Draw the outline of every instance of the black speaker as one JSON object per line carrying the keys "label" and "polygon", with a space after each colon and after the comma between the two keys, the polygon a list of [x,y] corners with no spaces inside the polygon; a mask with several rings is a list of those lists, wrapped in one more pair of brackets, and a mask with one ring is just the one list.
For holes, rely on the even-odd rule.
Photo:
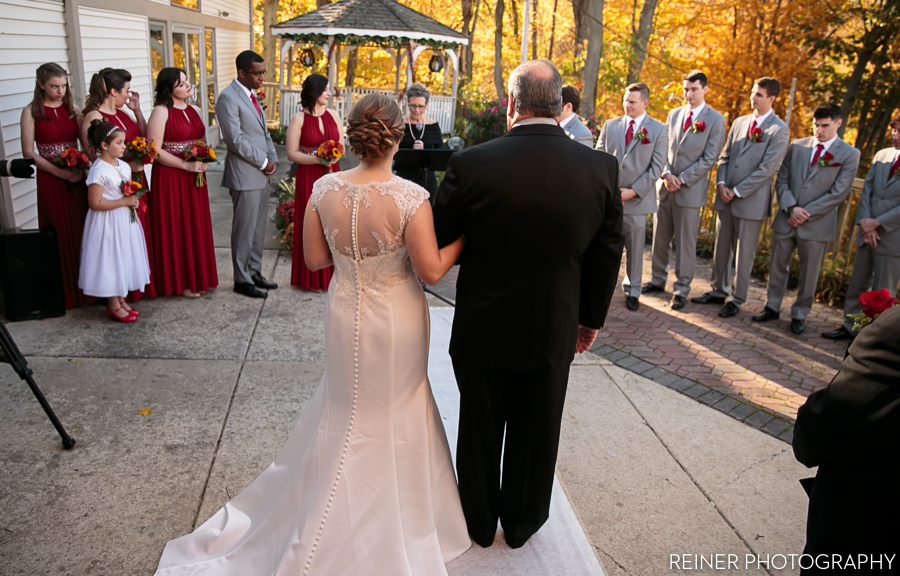
{"label": "black speaker", "polygon": [[9,321],[19,321],[63,316],[65,312],[65,304],[57,237],[55,230],[47,228],[40,230],[19,230],[0,233],[0,280],[2,287],[6,316]]}

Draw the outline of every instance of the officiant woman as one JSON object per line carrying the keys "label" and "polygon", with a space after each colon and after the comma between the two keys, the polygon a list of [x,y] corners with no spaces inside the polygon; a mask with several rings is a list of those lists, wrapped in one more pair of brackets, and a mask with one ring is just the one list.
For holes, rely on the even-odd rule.
{"label": "officiant woman", "polygon": [[[439,149],[444,147],[440,127],[436,120],[429,117],[425,114],[430,98],[430,92],[422,83],[414,83],[406,90],[406,96],[409,113],[404,117],[405,125],[403,138],[399,145],[399,149]],[[437,182],[434,172],[417,172],[397,171],[396,174],[400,177],[424,186],[433,198],[437,190]]]}

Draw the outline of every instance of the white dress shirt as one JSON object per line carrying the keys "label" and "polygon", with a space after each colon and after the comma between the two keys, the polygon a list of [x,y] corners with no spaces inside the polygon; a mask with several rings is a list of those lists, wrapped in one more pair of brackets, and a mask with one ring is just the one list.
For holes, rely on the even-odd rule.
{"label": "white dress shirt", "polygon": [[627,133],[628,126],[633,120],[634,124],[634,130],[633,134],[637,135],[636,134],[646,116],[647,116],[646,112],[635,118],[628,117],[628,119],[626,122],[626,135]]}
{"label": "white dress shirt", "polygon": [[[761,126],[769,116],[774,112],[770,109],[769,111],[761,116],[755,117],[756,125],[757,128]],[[741,194],[738,192],[737,188],[734,188],[733,191],[738,198],[742,198]],[[717,186],[720,184],[724,184],[724,182],[718,182]]]}
{"label": "white dress shirt", "polygon": [[513,128],[521,126],[537,124],[544,124],[548,125],[557,126],[558,124],[556,120],[552,118],[536,117],[531,117],[520,120],[513,125]]}
{"label": "white dress shirt", "polygon": [[[242,84],[236,79],[234,79],[232,84],[240,88],[246,95],[249,100],[253,103],[253,99],[251,95],[251,91],[247,87]],[[265,158],[260,170],[264,171],[268,163],[268,159]]]}
{"label": "white dress shirt", "polygon": [[[687,107],[682,113],[679,122],[679,127],[683,127],[684,123],[688,116],[689,110],[692,115],[692,123],[697,121],[696,119],[705,108],[706,106],[705,101],[695,108],[691,108]],[[663,172],[661,176],[665,176],[666,174],[670,174],[671,172],[667,167]]]}
{"label": "white dress shirt", "polygon": [[559,126],[565,129],[565,128],[573,119],[576,115],[577,114],[572,114],[566,118],[559,121]]}

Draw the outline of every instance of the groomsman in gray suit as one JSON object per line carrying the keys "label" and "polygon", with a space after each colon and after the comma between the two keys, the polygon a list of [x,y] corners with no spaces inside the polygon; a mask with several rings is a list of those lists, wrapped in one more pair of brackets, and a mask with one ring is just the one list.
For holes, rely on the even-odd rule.
{"label": "groomsman in gray suit", "polygon": [[845,324],[836,331],[823,333],[824,337],[837,340],[851,338],[854,321],[848,316],[862,312],[859,296],[865,291],[888,289],[895,295],[900,279],[900,115],[893,117],[890,126],[893,147],[884,149],[877,153],[868,172],[858,206],[857,223],[859,229],[854,267],[845,300]]}
{"label": "groomsman in gray suit", "polygon": [[694,274],[696,255],[696,243],[699,230],[700,209],[706,204],[709,172],[719,155],[726,135],[725,117],[704,102],[708,88],[706,75],[698,69],[687,74],[683,79],[683,93],[686,105],[673,109],[667,117],[668,145],[667,163],[657,187],[659,206],[655,219],[652,255],[652,280],[642,287],[642,293],[665,291],[672,240],[676,243],[674,295],[670,307],[675,311],[684,307]]}
{"label": "groomsman in gray suit", "polygon": [[[732,125],[724,148],[718,160],[717,178],[717,192],[714,206],[717,212],[715,249],[710,291],[690,301],[701,304],[723,304],[718,315],[724,318],[735,316],[747,298],[750,277],[763,223],[770,213],[772,180],[785,154],[790,140],[788,127],[774,113],[772,106],[780,91],[780,83],[775,78],[765,77],[757,80],[752,89],[750,100],[753,113],[737,118]],[[734,287],[731,291],[730,273],[733,261],[735,265]],[[731,300],[725,301],[730,292]]]}
{"label": "groomsman in gray suit", "polygon": [[661,174],[666,162],[666,153],[668,142],[666,126],[645,113],[650,97],[649,87],[644,83],[634,83],[626,88],[623,103],[625,115],[607,121],[601,130],[596,149],[614,155],[620,166],[618,184],[622,198],[624,213],[623,227],[625,238],[626,264],[626,275],[623,282],[627,309],[634,311],[639,308],[639,297],[642,286],[642,267],[647,215],[657,213],[657,203],[655,185]]}
{"label": "groomsman in gray suit", "polygon": [[276,289],[277,285],[266,280],[261,274],[263,249],[268,211],[270,177],[278,167],[276,150],[267,128],[265,117],[256,95],[264,80],[265,66],[263,58],[254,52],[247,50],[236,57],[237,77],[219,96],[215,105],[216,115],[228,152],[225,163],[223,185],[230,190],[234,212],[232,225],[231,244],[234,275],[234,291],[250,297],[265,298],[268,294],[259,288]]}
{"label": "groomsman in gray suit", "polygon": [[570,138],[589,147],[593,147],[593,136],[589,128],[584,125],[578,117],[578,113],[580,109],[581,99],[578,89],[570,85],[567,85],[562,88],[562,100],[563,104],[559,118],[557,120],[559,124]]}
{"label": "groomsman in gray suit", "polygon": [[837,231],[837,213],[840,205],[850,192],[859,164],[860,152],[839,138],[837,133],[842,121],[840,107],[830,103],[820,105],[814,112],[814,136],[792,141],[776,178],[776,187],[779,209],[773,223],[773,236],[766,306],[761,313],[753,317],[753,321],[762,322],[778,318],[787,286],[790,262],[795,248],[799,254],[800,272],[798,294],[791,310],[791,333],[800,334],[805,330],[805,319],[811,309],[826,244],[835,238]]}

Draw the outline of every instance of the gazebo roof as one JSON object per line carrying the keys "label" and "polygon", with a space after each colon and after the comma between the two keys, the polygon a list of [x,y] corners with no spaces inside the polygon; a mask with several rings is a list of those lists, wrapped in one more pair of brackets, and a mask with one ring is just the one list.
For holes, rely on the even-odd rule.
{"label": "gazebo roof", "polygon": [[468,38],[463,34],[394,0],[342,0],[272,26],[274,35],[306,35],[313,34],[327,36],[392,37],[413,40],[427,40],[452,44],[468,44]]}

